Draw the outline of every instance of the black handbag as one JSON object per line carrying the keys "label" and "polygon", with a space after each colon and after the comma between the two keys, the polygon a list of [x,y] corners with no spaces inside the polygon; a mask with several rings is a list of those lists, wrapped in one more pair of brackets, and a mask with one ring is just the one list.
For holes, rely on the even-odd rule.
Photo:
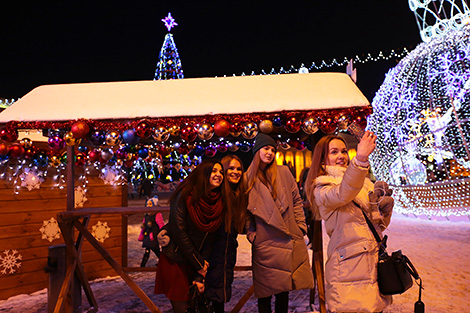
{"label": "black handbag", "polygon": [[200,293],[196,285],[195,284],[190,287],[189,295],[190,293],[190,298],[189,305],[186,311],[186,313],[213,313],[213,308],[211,302],[204,296],[205,295]]}
{"label": "black handbag", "polygon": [[413,286],[412,276],[416,281],[419,286],[419,296],[418,300],[415,304],[415,313],[419,313],[424,312],[424,304],[421,300],[422,281],[416,269],[411,262],[408,257],[398,250],[389,255],[386,250],[386,242],[388,237],[386,234],[382,240],[366,215],[363,210],[362,212],[369,227],[379,245],[379,255],[377,269],[377,279],[380,292],[384,295],[388,295],[401,294]]}

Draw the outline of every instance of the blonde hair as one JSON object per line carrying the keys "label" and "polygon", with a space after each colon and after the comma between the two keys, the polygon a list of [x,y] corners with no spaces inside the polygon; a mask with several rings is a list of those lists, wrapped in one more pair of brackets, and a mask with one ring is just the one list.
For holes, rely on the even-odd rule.
{"label": "blonde hair", "polygon": [[261,162],[259,149],[255,154],[251,163],[246,172],[248,185],[247,194],[252,189],[257,179],[266,186],[271,193],[274,200],[277,198],[276,182],[277,174],[277,166],[274,161],[267,165],[263,171],[260,167]]}
{"label": "blonde hair", "polygon": [[[320,219],[320,217],[317,206],[316,207],[314,196],[314,188],[315,179],[320,176],[326,175],[326,161],[328,157],[329,153],[329,145],[331,141],[336,140],[340,140],[347,146],[346,142],[343,138],[336,135],[328,135],[321,138],[315,146],[314,152],[313,152],[311,165],[305,182],[305,189],[307,197],[315,219]],[[348,163],[349,165],[349,158]]]}

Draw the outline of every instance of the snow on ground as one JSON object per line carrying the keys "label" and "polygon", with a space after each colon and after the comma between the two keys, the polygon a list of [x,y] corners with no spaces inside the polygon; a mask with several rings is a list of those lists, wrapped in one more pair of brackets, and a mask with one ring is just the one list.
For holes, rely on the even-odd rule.
{"label": "snow on ground", "polygon": [[[399,249],[410,258],[423,279],[424,285],[422,300],[425,304],[427,313],[470,312],[470,270],[468,266],[470,258],[470,222],[455,222],[426,220],[395,215],[386,233],[389,235],[388,248],[389,253]],[[144,312],[149,311],[146,307],[119,276],[95,280],[90,284],[99,306],[99,313]],[[0,302],[0,312],[37,313],[47,312],[47,290],[42,290],[29,295],[19,295]],[[162,295],[153,295],[155,273],[132,273],[131,276],[164,313],[172,311],[168,300]],[[414,303],[418,296],[418,287],[415,285],[402,295],[394,296],[394,303],[386,309],[383,313],[413,312]],[[137,239],[140,228],[134,225],[129,225],[129,266],[138,266],[144,251]],[[251,272],[236,272],[232,301],[226,305],[226,311],[231,309],[251,285]],[[290,292],[290,312],[313,312],[309,307],[309,290]],[[238,265],[249,265],[251,256],[250,245],[244,236],[239,237]],[[257,312],[256,301],[252,297],[240,312]],[[85,295],[82,295],[83,313],[89,308]],[[147,265],[155,264],[156,260],[153,254]],[[324,234],[324,247],[329,239]]]}

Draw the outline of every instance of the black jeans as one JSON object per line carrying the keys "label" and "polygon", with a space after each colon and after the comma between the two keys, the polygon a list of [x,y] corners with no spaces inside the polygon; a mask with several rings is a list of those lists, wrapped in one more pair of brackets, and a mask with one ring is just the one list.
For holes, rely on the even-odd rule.
{"label": "black jeans", "polygon": [[[277,294],[275,294],[275,313],[288,313],[288,308],[289,294],[286,290],[286,292],[282,292]],[[259,313],[270,313],[272,312],[271,307],[271,302],[272,296],[268,296],[270,297],[258,298],[258,309]]]}

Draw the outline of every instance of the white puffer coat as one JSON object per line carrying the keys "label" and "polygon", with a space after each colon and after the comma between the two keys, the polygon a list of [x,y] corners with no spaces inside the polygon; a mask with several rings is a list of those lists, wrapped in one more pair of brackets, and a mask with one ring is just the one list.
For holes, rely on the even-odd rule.
{"label": "white puffer coat", "polygon": [[247,238],[252,239],[252,262],[255,298],[267,297],[281,292],[300,289],[313,288],[313,277],[306,245],[303,237],[307,230],[302,203],[295,180],[287,167],[278,165],[278,192],[276,202],[267,187],[257,180],[249,194],[248,210],[252,214],[247,224]]}
{"label": "white puffer coat", "polygon": [[380,236],[389,223],[391,214],[385,217],[377,210],[373,212],[368,200],[368,192],[373,190],[373,183],[366,177],[369,169],[356,166],[353,161],[347,169],[339,166],[326,166],[327,175],[317,177],[314,183],[314,193],[315,203],[322,218],[325,222],[325,227],[330,239],[328,246],[328,256],[325,268],[326,290],[326,300],[329,310],[333,312],[380,312],[392,302],[392,297],[380,294],[377,281],[378,245],[364,218],[362,211],[366,212]]}

